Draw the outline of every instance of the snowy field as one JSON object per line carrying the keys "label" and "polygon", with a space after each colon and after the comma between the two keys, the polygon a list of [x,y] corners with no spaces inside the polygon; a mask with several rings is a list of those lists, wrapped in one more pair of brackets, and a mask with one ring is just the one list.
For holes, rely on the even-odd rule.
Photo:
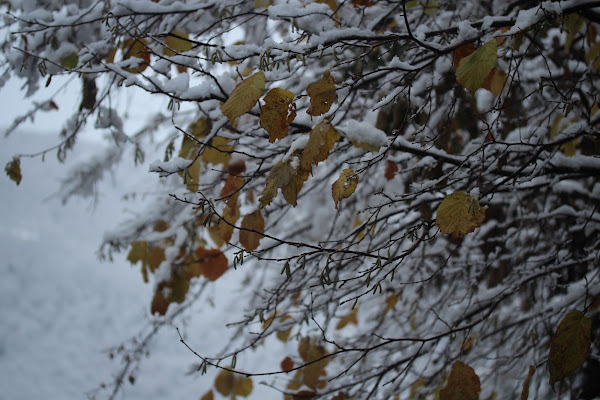
{"label": "snowy field", "polygon": [[[149,331],[154,321],[149,312],[153,291],[152,282],[144,284],[139,267],[131,267],[125,259],[127,251],[116,255],[114,262],[101,262],[96,255],[104,233],[117,227],[119,222],[144,210],[144,196],[124,202],[121,195],[132,192],[146,193],[147,197],[168,195],[156,192],[156,177],[148,173],[147,166],[133,167],[133,157],[126,158],[114,175],[106,178],[98,188],[98,200],[75,198],[64,205],[56,194],[62,177],[80,160],[85,159],[99,143],[88,132],[79,142],[64,164],[59,164],[53,151],[43,161],[39,158],[21,160],[22,182],[18,187],[3,172],[0,181],[0,277],[0,399],[15,400],[108,398],[114,378],[123,366],[123,360],[117,351],[112,361],[108,353],[121,344],[132,346],[131,339]],[[208,287],[204,298],[186,311],[188,324],[177,318],[172,325],[162,327],[151,341],[149,356],[143,358],[133,384],[126,382],[116,399],[198,399],[211,387],[214,375],[186,374],[197,360],[179,341],[176,328],[180,328],[191,345],[201,354],[214,355],[223,345],[224,324],[236,320],[234,306],[241,303],[232,296],[245,273],[230,274]],[[56,129],[57,115],[50,116],[0,139],[0,162],[3,167],[16,154],[37,152],[56,143],[57,133],[39,131]],[[272,356],[255,353],[257,361],[241,357],[237,364],[263,371],[280,362],[283,345],[275,345]],[[3,123],[21,111],[19,99],[5,95],[11,88],[1,90]],[[281,399],[280,394],[259,384],[256,378],[251,399]],[[108,389],[101,389],[101,383],[108,384]]]}

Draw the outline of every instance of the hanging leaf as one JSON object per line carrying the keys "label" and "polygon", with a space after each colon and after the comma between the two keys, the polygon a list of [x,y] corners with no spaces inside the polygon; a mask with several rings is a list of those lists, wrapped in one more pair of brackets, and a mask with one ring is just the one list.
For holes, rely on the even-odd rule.
{"label": "hanging leaf", "polygon": [[426,378],[420,377],[411,385],[410,390],[409,398],[410,400],[417,399],[419,388],[426,386],[427,382]]}
{"label": "hanging leaf", "polygon": [[355,174],[353,170],[349,169],[344,169],[341,174],[339,178],[332,184],[332,196],[335,203],[336,210],[340,211],[338,207],[342,199],[350,197],[354,192],[357,186],[358,182],[358,175]]}
{"label": "hanging leaf", "polygon": [[500,95],[507,79],[507,76],[505,72],[500,70],[494,67],[486,79],[482,86],[482,88],[486,89],[493,93],[496,97]]}
{"label": "hanging leaf", "polygon": [[233,148],[230,144],[229,139],[219,136],[215,136],[211,141],[206,147],[200,158],[204,162],[207,164],[220,165],[227,167],[230,159]]}
{"label": "hanging leaf", "polygon": [[565,23],[567,34],[565,41],[565,47],[564,45],[565,52],[569,52],[572,43],[575,35],[579,32],[586,22],[587,20],[586,18],[577,13],[572,13],[567,16]]}
{"label": "hanging leaf", "polygon": [[453,65],[456,70],[460,65],[461,61],[466,57],[474,53],[476,49],[474,43],[468,43],[461,46],[452,51]]}
{"label": "hanging leaf", "polygon": [[496,64],[497,56],[497,40],[493,38],[474,52],[461,60],[459,66],[456,70],[456,78],[459,83],[473,94],[477,89],[481,88],[490,73]]}
{"label": "hanging leaf", "polygon": [[290,123],[296,118],[295,104],[293,102],[294,96],[292,92],[279,88],[275,88],[270,90],[264,98],[265,104],[261,109],[260,126],[266,130],[269,134],[269,142],[273,143],[275,140],[284,138],[287,135]]}
{"label": "hanging leaf", "polygon": [[536,370],[536,367],[530,365],[529,368],[528,374],[523,384],[521,396],[520,400],[528,400],[529,392],[530,382]]}
{"label": "hanging leaf", "polygon": [[436,223],[443,234],[452,234],[455,239],[468,233],[473,231],[482,224],[485,218],[486,208],[479,205],[479,202],[464,191],[459,191],[446,196],[438,208],[437,211]]}
{"label": "hanging leaf", "polygon": [[239,192],[237,192],[227,201],[227,205],[223,211],[221,217],[216,224],[209,228],[209,233],[217,246],[221,247],[222,246],[230,241],[234,231],[234,226],[240,216],[240,208],[238,200]]}
{"label": "hanging leaf", "polygon": [[185,33],[174,30],[165,39],[165,46],[167,46],[163,48],[163,55],[169,57],[192,50],[194,44],[189,40],[189,35]]}
{"label": "hanging leaf", "polygon": [[165,250],[161,247],[158,246],[153,248],[150,252],[147,257],[147,262],[151,272],[153,273],[160,265],[164,261],[166,260]]}
{"label": "hanging leaf", "polygon": [[281,370],[287,372],[293,369],[294,367],[294,363],[292,359],[288,356],[281,361],[280,366]]}
{"label": "hanging leaf", "polygon": [[392,161],[388,161],[386,165],[385,174],[384,173],[385,179],[389,181],[393,179],[395,175],[399,170],[397,163],[396,163]]}
{"label": "hanging leaf", "polygon": [[220,193],[221,199],[229,205],[235,201],[236,201],[240,193],[240,190],[243,186],[245,182],[245,179],[241,177],[230,173],[227,179],[225,184]]}
{"label": "hanging leaf", "polygon": [[293,206],[297,206],[297,195],[301,189],[304,182],[302,174],[295,170],[289,162],[280,161],[272,167],[266,180],[266,184],[261,197],[259,200],[262,208],[263,208],[270,204],[272,200],[277,194],[278,189],[282,189],[282,192],[286,201]]}
{"label": "hanging leaf", "polygon": [[168,309],[169,304],[169,300],[164,296],[162,290],[157,290],[154,294],[153,299],[151,305],[151,314],[165,315]]}
{"label": "hanging leaf", "polygon": [[385,300],[386,306],[384,310],[384,315],[391,310],[396,308],[395,307],[395,306],[401,296],[394,292],[395,293],[390,294]]}
{"label": "hanging leaf", "polygon": [[357,316],[359,308],[355,307],[350,313],[341,319],[340,320],[336,326],[336,330],[338,330],[342,329],[349,324],[352,324],[356,326],[358,325],[358,320]]}
{"label": "hanging leaf", "polygon": [[223,252],[218,249],[205,249],[200,247],[195,250],[194,254],[196,258],[194,268],[197,268],[200,274],[211,281],[215,281],[227,271],[228,267],[228,261]]}
{"label": "hanging leaf", "polygon": [[242,219],[241,228],[239,235],[240,242],[245,249],[250,252],[257,249],[264,233],[265,222],[260,210],[257,210],[252,213],[247,215]]}
{"label": "hanging leaf", "polygon": [[591,341],[591,317],[583,315],[581,311],[575,310],[568,313],[560,323],[554,335],[551,343],[548,364],[550,375],[549,383],[554,388],[555,383],[562,380],[580,367],[587,357],[590,349]]}
{"label": "hanging leaf", "polygon": [[340,134],[329,121],[325,120],[318,124],[312,129],[307,143],[301,155],[300,162],[300,169],[304,171],[311,172],[313,163],[315,166],[320,162],[325,160],[341,136]]}
{"label": "hanging leaf", "polygon": [[221,370],[216,377],[214,383],[215,388],[220,394],[224,396],[228,396],[231,394],[235,381],[235,377],[233,373],[227,370]]}
{"label": "hanging leaf", "polygon": [[248,397],[252,393],[253,387],[253,380],[249,377],[239,377],[235,376],[234,382],[232,390],[232,395],[237,396]]}
{"label": "hanging leaf", "polygon": [[453,365],[446,385],[440,392],[440,400],[478,400],[481,389],[479,378],[471,367],[468,365],[457,360]]}
{"label": "hanging leaf", "polygon": [[148,274],[147,270],[148,262],[147,258],[148,256],[148,243],[145,241],[135,241],[131,243],[131,248],[128,254],[127,259],[133,267],[138,261],[141,261],[141,266],[142,274],[144,282],[148,283]]}
{"label": "hanging leaf", "polygon": [[127,60],[131,58],[137,58],[141,60],[137,67],[129,67],[123,68],[125,71],[136,74],[144,71],[148,66],[150,62],[150,52],[147,47],[148,41],[143,38],[136,39],[132,38],[128,38],[123,45],[124,53],[123,60]]}
{"label": "hanging leaf", "polygon": [[19,185],[22,179],[21,171],[20,166],[20,159],[16,157],[11,160],[13,161],[8,162],[5,167],[5,172],[8,177],[17,184],[17,187]]}
{"label": "hanging leaf", "polygon": [[61,65],[65,68],[70,69],[74,69],[77,67],[79,60],[77,52],[71,52],[61,57],[59,61]]}
{"label": "hanging leaf", "polygon": [[337,97],[335,86],[335,80],[329,71],[325,71],[321,80],[310,84],[307,89],[307,92],[310,98],[310,106],[306,112],[312,116],[319,116],[324,114],[329,111],[334,102],[336,101]]}
{"label": "hanging leaf", "polygon": [[212,389],[211,389],[202,396],[200,400],[214,400],[214,395]]}
{"label": "hanging leaf", "polygon": [[248,112],[253,108],[264,93],[266,84],[266,78],[263,72],[259,71],[241,82],[236,86],[228,100],[220,107],[224,115],[232,122],[240,116]]}

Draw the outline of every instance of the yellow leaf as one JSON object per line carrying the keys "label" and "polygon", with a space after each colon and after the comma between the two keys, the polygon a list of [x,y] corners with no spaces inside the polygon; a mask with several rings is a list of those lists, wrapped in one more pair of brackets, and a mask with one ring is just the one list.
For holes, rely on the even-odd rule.
{"label": "yellow leaf", "polygon": [[341,135],[333,126],[329,121],[325,120],[318,124],[311,130],[309,138],[300,158],[300,169],[304,171],[312,171],[312,164],[316,165],[320,162],[325,160],[334,146],[336,142],[340,139]]}
{"label": "yellow leaf", "polygon": [[529,392],[530,382],[536,370],[536,367],[530,365],[529,368],[528,374],[523,384],[521,396],[521,400],[528,400]]}
{"label": "yellow leaf", "polygon": [[208,144],[201,156],[201,160],[208,164],[209,163],[215,165],[221,164],[223,167],[227,167],[230,159],[233,148],[230,144],[229,139],[218,136],[214,136],[209,146]]}
{"label": "yellow leaf", "polygon": [[247,215],[242,219],[241,228],[239,235],[240,242],[245,249],[250,252],[258,248],[260,241],[264,235],[265,222],[260,210],[257,210],[252,213]]}
{"label": "yellow leaf", "polygon": [[222,218],[214,225],[209,228],[209,233],[217,246],[221,247],[223,245],[228,243],[231,239],[234,230],[234,226],[240,216],[239,204],[238,200],[239,192],[228,200],[227,204],[222,213]]}
{"label": "yellow leaf", "polygon": [[349,324],[358,325],[357,313],[358,313],[359,308],[355,307],[350,313],[341,319],[340,320],[336,326],[336,330],[338,330],[342,329]]}
{"label": "yellow leaf", "polygon": [[210,132],[212,128],[211,121],[207,118],[203,117],[190,124],[187,131],[193,138],[184,133],[179,154],[179,157],[192,160],[196,158],[200,144],[196,141],[207,136]]}
{"label": "yellow leaf", "polygon": [[482,224],[485,218],[486,208],[479,205],[478,201],[462,190],[446,196],[438,208],[437,211],[436,223],[442,233],[448,234],[452,234],[454,239],[471,232]]}
{"label": "yellow leaf", "polygon": [[418,1],[416,0],[412,0],[407,2],[406,3],[406,8],[408,9],[418,7],[416,6],[421,5],[425,14],[431,17],[435,15],[438,10],[438,5],[437,1],[433,0],[422,0]]}
{"label": "yellow leaf", "polygon": [[189,51],[193,48],[193,43],[187,39],[189,39],[188,34],[184,33],[174,30],[165,38],[165,46],[163,49],[163,55],[170,57],[182,53]]}
{"label": "yellow leaf", "polygon": [[293,102],[294,96],[292,92],[279,88],[275,88],[270,90],[264,98],[265,104],[261,109],[260,126],[266,130],[269,134],[269,142],[273,143],[277,139],[282,139],[287,135],[290,124],[296,116],[295,105]]}
{"label": "yellow leaf", "polygon": [[144,282],[148,282],[147,269],[148,242],[144,241],[135,241],[131,243],[131,249],[127,256],[127,260],[134,266],[138,261],[141,261],[142,267],[142,273]]}
{"label": "yellow leaf", "polygon": [[357,186],[358,182],[358,175],[355,174],[353,170],[349,169],[344,169],[341,174],[339,178],[332,184],[332,196],[335,203],[336,209],[339,210],[338,206],[342,199],[350,197],[354,192]]}
{"label": "yellow leaf", "polygon": [[150,52],[147,47],[148,41],[143,38],[131,39],[126,40],[123,46],[124,51],[123,60],[126,60],[130,58],[137,58],[141,60],[137,67],[130,67],[122,68],[126,71],[134,74],[143,72],[146,69],[150,62]]}
{"label": "yellow leaf", "polygon": [[553,387],[555,383],[562,380],[580,367],[586,359],[591,345],[591,318],[588,316],[584,316],[582,312],[575,310],[568,313],[560,323],[552,339],[548,361],[550,376],[549,384]]}
{"label": "yellow leaf", "polygon": [[270,0],[254,0],[254,7],[257,9],[261,9],[266,8],[272,4],[272,1]]}
{"label": "yellow leaf", "polygon": [[590,47],[590,48],[586,54],[586,61],[588,65],[592,67],[592,71],[595,72],[599,70],[600,68],[600,42],[599,42]]}
{"label": "yellow leaf", "polygon": [[310,84],[307,89],[307,92],[310,98],[310,106],[306,112],[312,116],[319,116],[327,113],[337,98],[337,94],[335,88],[335,80],[329,71],[325,71],[321,80]]}
{"label": "yellow leaf", "polygon": [[395,292],[391,294],[385,299],[386,306],[384,311],[384,315],[389,311],[395,308],[395,307],[400,297],[401,296],[397,295]]}
{"label": "yellow leaf", "polygon": [[313,390],[317,388],[320,382],[319,378],[325,374],[325,368],[328,363],[329,358],[326,358],[316,362],[313,361],[320,359],[328,354],[324,347],[315,343],[311,345],[308,351],[307,360],[308,363],[312,362],[314,363],[308,365],[303,368],[304,376],[304,384]]}
{"label": "yellow leaf", "polygon": [[586,18],[582,16],[577,13],[572,13],[567,16],[565,23],[565,26],[567,31],[567,35],[565,41],[565,47],[564,45],[565,52],[569,52],[574,37],[581,29],[587,20]]}
{"label": "yellow leaf", "polygon": [[5,167],[5,172],[8,177],[17,184],[17,187],[19,185],[22,178],[20,166],[20,159],[16,157],[15,156],[12,161],[8,162]]}
{"label": "yellow leaf", "polygon": [[236,86],[228,100],[220,107],[224,115],[232,122],[240,116],[248,112],[253,108],[264,93],[266,84],[266,78],[263,72],[259,71],[241,82]]}
{"label": "yellow leaf", "polygon": [[210,390],[204,394],[200,400],[214,400],[214,395],[212,390]]}
{"label": "yellow leaf", "polygon": [[236,396],[248,397],[252,393],[253,387],[253,380],[249,377],[235,377],[235,378],[232,390],[232,394]]}
{"label": "yellow leaf", "polygon": [[505,72],[494,67],[488,76],[482,87],[490,91],[496,96],[500,95],[505,84],[507,77]]}
{"label": "yellow leaf", "polygon": [[471,367],[468,365],[457,360],[453,365],[446,385],[440,392],[440,400],[478,400],[481,389],[479,378]]}
{"label": "yellow leaf", "polygon": [[214,384],[215,389],[223,396],[229,396],[232,391],[235,379],[235,377],[233,373],[229,371],[225,370],[221,370],[215,379]]}
{"label": "yellow leaf", "polygon": [[261,197],[259,200],[262,208],[263,208],[270,204],[272,200],[277,194],[278,189],[281,188],[285,199],[290,205],[297,206],[297,195],[301,189],[304,183],[303,174],[294,169],[289,162],[280,161],[272,167],[266,180],[266,184]]}
{"label": "yellow leaf", "polygon": [[162,247],[154,247],[150,253],[149,253],[147,258],[148,264],[149,267],[151,272],[154,272],[159,266],[162,262],[166,260],[165,251]]}
{"label": "yellow leaf", "polygon": [[456,78],[459,83],[473,94],[477,89],[481,88],[489,74],[496,65],[497,55],[497,40],[493,38],[474,52],[461,60],[459,66],[456,70]]}
{"label": "yellow leaf", "polygon": [[417,399],[418,389],[426,385],[428,380],[424,379],[426,378],[420,377],[411,385],[409,399]]}

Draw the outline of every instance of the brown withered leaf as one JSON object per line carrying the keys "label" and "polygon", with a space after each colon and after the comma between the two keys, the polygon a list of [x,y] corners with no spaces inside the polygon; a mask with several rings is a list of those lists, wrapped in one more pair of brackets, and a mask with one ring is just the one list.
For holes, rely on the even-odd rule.
{"label": "brown withered leaf", "polygon": [[303,171],[312,171],[312,164],[316,165],[320,162],[326,160],[329,154],[341,136],[340,134],[329,121],[325,120],[318,124],[312,129],[307,143],[301,155],[300,162],[300,169]]}
{"label": "brown withered leaf", "polygon": [[264,233],[265,221],[259,209],[253,212],[253,213],[245,215],[243,219],[242,218],[241,229],[239,235],[240,242],[245,249],[250,252],[257,249]]}
{"label": "brown withered leaf", "polygon": [[131,58],[137,58],[141,60],[137,67],[129,67],[123,68],[125,71],[136,74],[144,71],[148,66],[150,62],[150,52],[148,48],[147,49],[148,41],[143,38],[130,38],[124,42],[123,47],[123,60],[127,60]]}
{"label": "brown withered leaf", "polygon": [[200,247],[195,250],[196,261],[197,267],[202,275],[211,281],[215,281],[227,271],[228,267],[228,261],[226,256],[218,249],[207,249]]}
{"label": "brown withered leaf", "polygon": [[310,84],[307,89],[307,92],[310,98],[310,106],[306,112],[312,116],[319,116],[328,112],[333,104],[337,99],[337,94],[335,86],[335,80],[329,71],[325,71],[321,80]]}
{"label": "brown withered leaf", "polygon": [[262,208],[263,208],[270,204],[273,198],[277,195],[278,189],[282,189],[283,196],[290,205],[297,206],[297,196],[302,187],[305,180],[304,178],[304,174],[300,173],[292,167],[289,161],[280,161],[272,167],[266,180],[266,184],[261,197],[259,200]]}
{"label": "brown withered leaf", "polygon": [[264,98],[265,104],[261,109],[260,126],[266,130],[269,134],[269,142],[273,143],[275,140],[284,138],[287,135],[290,123],[294,120],[296,116],[295,105],[293,101],[294,97],[292,92],[279,88],[275,88],[270,90]]}
{"label": "brown withered leaf", "polygon": [[223,114],[232,122],[240,116],[248,112],[253,108],[264,93],[266,84],[266,78],[263,72],[259,71],[241,82],[235,87],[230,97],[221,107]]}
{"label": "brown withered leaf", "polygon": [[479,378],[470,366],[457,360],[453,365],[446,385],[440,392],[440,400],[478,400],[481,389]]}
{"label": "brown withered leaf", "polygon": [[350,197],[354,192],[357,186],[359,178],[352,169],[344,169],[337,180],[332,184],[332,196],[335,203],[336,210],[340,211],[339,210],[339,204],[342,200],[342,199]]}

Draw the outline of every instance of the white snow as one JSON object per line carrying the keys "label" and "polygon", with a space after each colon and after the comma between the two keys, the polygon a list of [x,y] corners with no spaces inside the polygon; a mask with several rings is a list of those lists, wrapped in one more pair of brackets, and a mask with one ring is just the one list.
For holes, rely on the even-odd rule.
{"label": "white snow", "polygon": [[388,139],[386,134],[369,123],[352,119],[346,119],[338,128],[349,140],[353,142],[360,143],[379,148],[383,146],[387,143]]}

